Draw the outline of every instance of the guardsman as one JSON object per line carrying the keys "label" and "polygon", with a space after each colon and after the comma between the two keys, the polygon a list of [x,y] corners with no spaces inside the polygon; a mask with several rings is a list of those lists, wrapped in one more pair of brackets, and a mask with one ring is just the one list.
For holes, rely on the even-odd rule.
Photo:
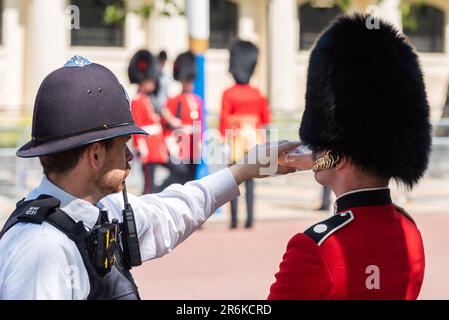
{"label": "guardsman", "polygon": [[294,236],[289,242],[274,283],[271,287],[269,299],[416,299],[420,292],[425,270],[425,258],[421,234],[414,220],[402,209],[393,204],[388,183],[393,180],[411,190],[423,176],[427,167],[431,145],[431,127],[429,119],[429,109],[423,77],[417,55],[405,36],[387,22],[379,21],[379,28],[367,29],[367,20],[372,17],[361,15],[340,17],[322,34],[311,53],[308,70],[305,108],[300,129],[301,140],[313,149],[315,178],[319,183],[330,188],[336,194],[335,215],[312,226],[305,231]]}
{"label": "guardsman", "polygon": [[196,65],[194,53],[188,51],[177,56],[174,62],[173,71],[173,75],[174,79],[180,82],[182,87],[182,92],[178,95],[172,98],[167,101],[167,108],[174,117],[180,120],[182,124],[180,128],[175,130],[166,130],[167,142],[169,150],[172,156],[183,162],[179,165],[187,169],[181,174],[174,172],[165,184],[170,182],[181,183],[181,184],[194,179],[201,155],[202,123],[202,106],[203,102],[199,96],[193,93],[194,86],[194,82],[196,78]]}
{"label": "guardsman", "polygon": [[[259,130],[269,125],[271,116],[267,98],[261,94],[258,89],[249,84],[257,63],[259,52],[258,48],[251,42],[238,40],[232,47],[230,51],[230,61],[229,70],[235,81],[235,85],[223,92],[220,120],[220,131],[225,143],[230,145],[232,163],[239,161],[250,148],[258,143],[263,143],[263,136]],[[254,190],[254,180],[248,180],[245,182],[247,217],[245,228],[251,228],[253,224]],[[237,228],[237,208],[238,200],[236,199],[231,202],[231,228]]]}
{"label": "guardsman", "polygon": [[[130,161],[134,158],[127,146],[132,134],[147,134],[134,123],[130,108],[130,104],[125,91],[111,71],[80,56],[75,56],[61,68],[51,73],[43,80],[36,97],[33,116],[31,140],[16,152],[19,157],[38,157],[45,173],[39,185],[20,201],[0,233],[0,299],[67,299],[71,300],[96,299],[139,299],[137,287],[129,271],[132,267],[170,252],[198,228],[220,206],[238,196],[238,185],[248,178],[261,177],[262,164],[250,165],[240,164],[222,170],[197,181],[171,186],[159,194],[139,197],[127,193],[124,182],[130,171]],[[281,142],[276,147],[261,146],[274,156],[296,147],[295,143]],[[287,173],[292,171],[279,166],[278,173]]]}
{"label": "guardsman", "polygon": [[156,60],[148,50],[139,50],[132,58],[129,64],[128,71],[128,76],[131,83],[138,85],[138,91],[136,96],[131,103],[131,109],[134,120],[138,126],[150,134],[146,136],[140,135],[133,135],[133,142],[134,148],[141,163],[144,179],[144,185],[143,194],[155,193],[156,186],[154,182],[154,174],[157,166],[166,164],[169,160],[168,150],[166,146],[161,123],[161,116],[156,111],[149,96],[154,92],[159,72]]}

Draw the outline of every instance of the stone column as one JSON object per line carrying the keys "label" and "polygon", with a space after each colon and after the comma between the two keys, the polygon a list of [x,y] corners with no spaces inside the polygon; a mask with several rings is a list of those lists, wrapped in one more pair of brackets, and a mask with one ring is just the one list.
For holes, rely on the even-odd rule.
{"label": "stone column", "polygon": [[294,71],[295,61],[297,50],[297,9],[295,0],[272,0],[269,7],[270,49],[270,73],[271,77],[270,86],[270,99],[272,110],[295,110],[298,106],[298,102],[295,94],[299,89],[294,87],[296,83]]}
{"label": "stone column", "polygon": [[[144,27],[147,28],[146,47],[156,55],[162,49],[167,51],[170,60],[174,59],[175,55],[189,48],[188,20],[186,15],[179,15],[175,12],[172,12],[173,15],[169,17],[159,15],[158,13],[154,13],[147,22],[144,22]],[[156,0],[156,6],[158,10],[164,6],[163,0]],[[183,4],[185,10],[187,5],[187,1],[177,1],[179,5]],[[134,0],[138,2],[142,0]]]}
{"label": "stone column", "polygon": [[240,39],[250,41],[256,44],[260,51],[258,64],[252,80],[252,83],[260,89],[266,94],[268,90],[268,79],[267,81],[268,73],[267,67],[268,69],[269,64],[267,52],[267,10],[268,8],[266,0],[241,0],[239,3],[239,26],[238,31]]}
{"label": "stone column", "polygon": [[67,28],[66,23],[66,15],[65,11],[66,5],[66,1],[62,0],[29,0],[26,4],[27,11],[26,28],[27,31],[25,53],[26,51],[25,64],[25,97],[24,101],[27,107],[32,109],[34,101],[39,85],[47,74],[58,67],[62,67],[65,61],[69,59],[66,55],[69,42],[70,32]]}
{"label": "stone column", "polygon": [[23,25],[23,5],[21,0],[5,0],[3,6],[3,49],[4,63],[3,67],[4,73],[0,75],[2,86],[0,95],[2,96],[0,106],[9,109],[18,111],[23,108],[23,89],[24,67],[23,65],[24,55],[25,29]]}
{"label": "stone column", "polygon": [[257,7],[262,5],[264,1],[259,0],[259,4],[252,0],[244,0],[238,2],[239,6],[239,11],[238,30],[239,38],[243,40],[247,40],[253,42],[258,42],[260,37],[256,31]]}
{"label": "stone column", "polygon": [[126,18],[125,28],[126,38],[125,36],[126,44],[126,48],[133,54],[138,50],[145,47],[145,44],[147,36],[146,23],[142,20],[145,20],[137,14],[132,11],[135,10],[142,4],[140,0],[128,0],[127,3],[130,12],[128,12]]}
{"label": "stone column", "polygon": [[400,0],[383,0],[378,6],[379,8],[381,17],[386,20],[393,24],[400,30],[402,30],[402,19],[400,7]]}

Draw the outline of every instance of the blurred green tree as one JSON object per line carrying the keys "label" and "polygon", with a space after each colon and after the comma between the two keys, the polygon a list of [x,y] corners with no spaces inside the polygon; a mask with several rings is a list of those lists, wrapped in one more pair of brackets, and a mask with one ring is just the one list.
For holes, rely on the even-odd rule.
{"label": "blurred green tree", "polygon": [[122,1],[113,1],[107,6],[106,6],[103,19],[108,24],[123,24],[125,21],[127,13],[131,12],[136,14],[147,20],[154,14],[161,16],[184,15],[184,9],[177,0],[166,0],[162,1],[152,0],[142,0],[132,7],[130,7]]}
{"label": "blurred green tree", "polygon": [[[404,29],[408,29],[415,30],[418,28],[416,17],[416,11],[411,9],[415,6],[420,6],[425,4],[427,0],[402,0],[400,6],[402,21]],[[351,5],[352,0],[335,0],[336,5],[338,5],[342,11],[347,11]],[[385,0],[377,0],[378,5]]]}

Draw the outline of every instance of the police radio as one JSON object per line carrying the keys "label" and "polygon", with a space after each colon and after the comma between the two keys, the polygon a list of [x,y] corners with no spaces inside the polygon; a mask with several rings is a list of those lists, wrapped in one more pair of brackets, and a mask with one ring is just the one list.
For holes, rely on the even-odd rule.
{"label": "police radio", "polygon": [[123,215],[123,221],[120,227],[121,231],[121,238],[123,246],[123,251],[125,259],[127,263],[130,267],[137,266],[141,265],[142,263],[139,244],[134,214],[133,210],[131,206],[128,201],[127,195],[127,191],[125,181],[123,181],[123,193],[124,203],[125,209],[122,211]]}

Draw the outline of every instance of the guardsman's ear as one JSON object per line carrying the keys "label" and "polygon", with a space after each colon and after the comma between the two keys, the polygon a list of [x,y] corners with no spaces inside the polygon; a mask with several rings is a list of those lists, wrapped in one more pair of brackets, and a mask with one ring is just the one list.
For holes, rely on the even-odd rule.
{"label": "guardsman's ear", "polygon": [[340,157],[339,161],[335,168],[337,169],[335,170],[341,170],[347,168],[351,163],[351,162],[350,158],[345,155],[341,155],[338,157]]}

